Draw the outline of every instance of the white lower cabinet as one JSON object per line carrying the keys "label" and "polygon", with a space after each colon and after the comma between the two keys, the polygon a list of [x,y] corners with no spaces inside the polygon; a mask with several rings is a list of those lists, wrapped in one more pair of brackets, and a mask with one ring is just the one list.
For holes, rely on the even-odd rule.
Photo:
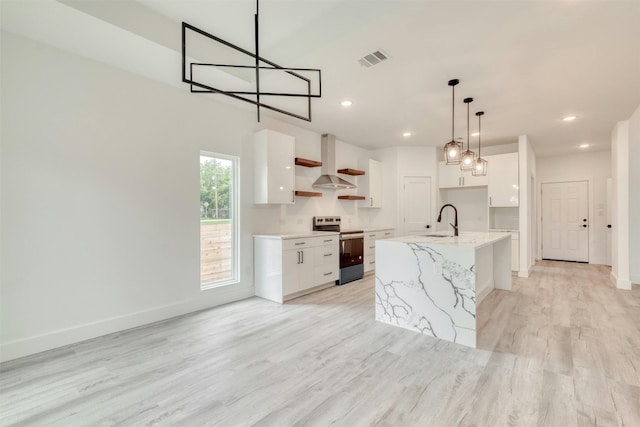
{"label": "white lower cabinet", "polygon": [[254,236],[254,274],[255,294],[266,299],[281,303],[287,300],[310,292],[317,289],[323,285],[332,286],[339,277],[339,254],[338,235],[289,239],[278,236]]}
{"label": "white lower cabinet", "polygon": [[383,239],[393,237],[394,234],[393,229],[381,229],[383,230],[369,231],[365,231],[364,236],[364,270],[365,274],[369,272],[374,271],[375,267],[375,241],[379,239]]}
{"label": "white lower cabinet", "polygon": [[519,271],[519,256],[520,252],[519,247],[519,232],[516,231],[511,233],[512,235],[512,240],[511,244],[512,244],[511,250],[512,254],[511,262],[512,266],[512,271]]}

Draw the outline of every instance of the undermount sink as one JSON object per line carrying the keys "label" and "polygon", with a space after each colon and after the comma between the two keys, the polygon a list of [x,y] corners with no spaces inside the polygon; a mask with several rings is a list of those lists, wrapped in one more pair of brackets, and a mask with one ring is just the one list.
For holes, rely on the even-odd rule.
{"label": "undermount sink", "polygon": [[424,235],[426,237],[454,237],[453,235],[446,233],[429,233]]}

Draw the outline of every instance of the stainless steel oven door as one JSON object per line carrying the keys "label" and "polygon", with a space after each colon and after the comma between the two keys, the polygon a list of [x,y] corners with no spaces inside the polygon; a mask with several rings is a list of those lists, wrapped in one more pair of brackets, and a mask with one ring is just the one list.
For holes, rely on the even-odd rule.
{"label": "stainless steel oven door", "polygon": [[363,263],[364,237],[364,233],[359,233],[355,234],[346,234],[340,236],[340,268],[343,268]]}

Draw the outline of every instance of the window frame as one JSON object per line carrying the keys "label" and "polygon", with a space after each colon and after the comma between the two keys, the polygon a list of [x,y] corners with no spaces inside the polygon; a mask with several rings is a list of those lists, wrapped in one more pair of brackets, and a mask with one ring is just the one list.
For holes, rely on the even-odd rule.
{"label": "window frame", "polygon": [[[231,178],[232,182],[231,187],[231,197],[230,206],[232,214],[231,219],[232,228],[231,232],[232,242],[232,247],[231,254],[233,258],[231,263],[232,269],[231,278],[205,283],[200,282],[200,290],[202,291],[240,283],[240,237],[239,233],[240,227],[240,213],[239,209],[240,189],[240,157],[204,150],[200,150],[199,160],[202,156],[211,158],[230,161],[232,165]],[[200,246],[199,257],[199,271],[202,267],[201,250]],[[201,225],[199,220],[199,233],[201,233]],[[201,171],[201,167],[199,162],[199,178]],[[198,212],[201,208],[198,204]]]}

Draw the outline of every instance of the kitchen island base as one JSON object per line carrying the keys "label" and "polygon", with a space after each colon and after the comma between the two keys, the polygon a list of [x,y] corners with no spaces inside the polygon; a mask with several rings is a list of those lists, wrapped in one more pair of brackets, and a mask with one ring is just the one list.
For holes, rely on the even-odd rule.
{"label": "kitchen island base", "polygon": [[378,321],[465,345],[475,348],[477,328],[476,307],[493,289],[511,290],[511,237],[509,233],[464,233],[457,237],[409,236],[376,241],[375,316]]}

